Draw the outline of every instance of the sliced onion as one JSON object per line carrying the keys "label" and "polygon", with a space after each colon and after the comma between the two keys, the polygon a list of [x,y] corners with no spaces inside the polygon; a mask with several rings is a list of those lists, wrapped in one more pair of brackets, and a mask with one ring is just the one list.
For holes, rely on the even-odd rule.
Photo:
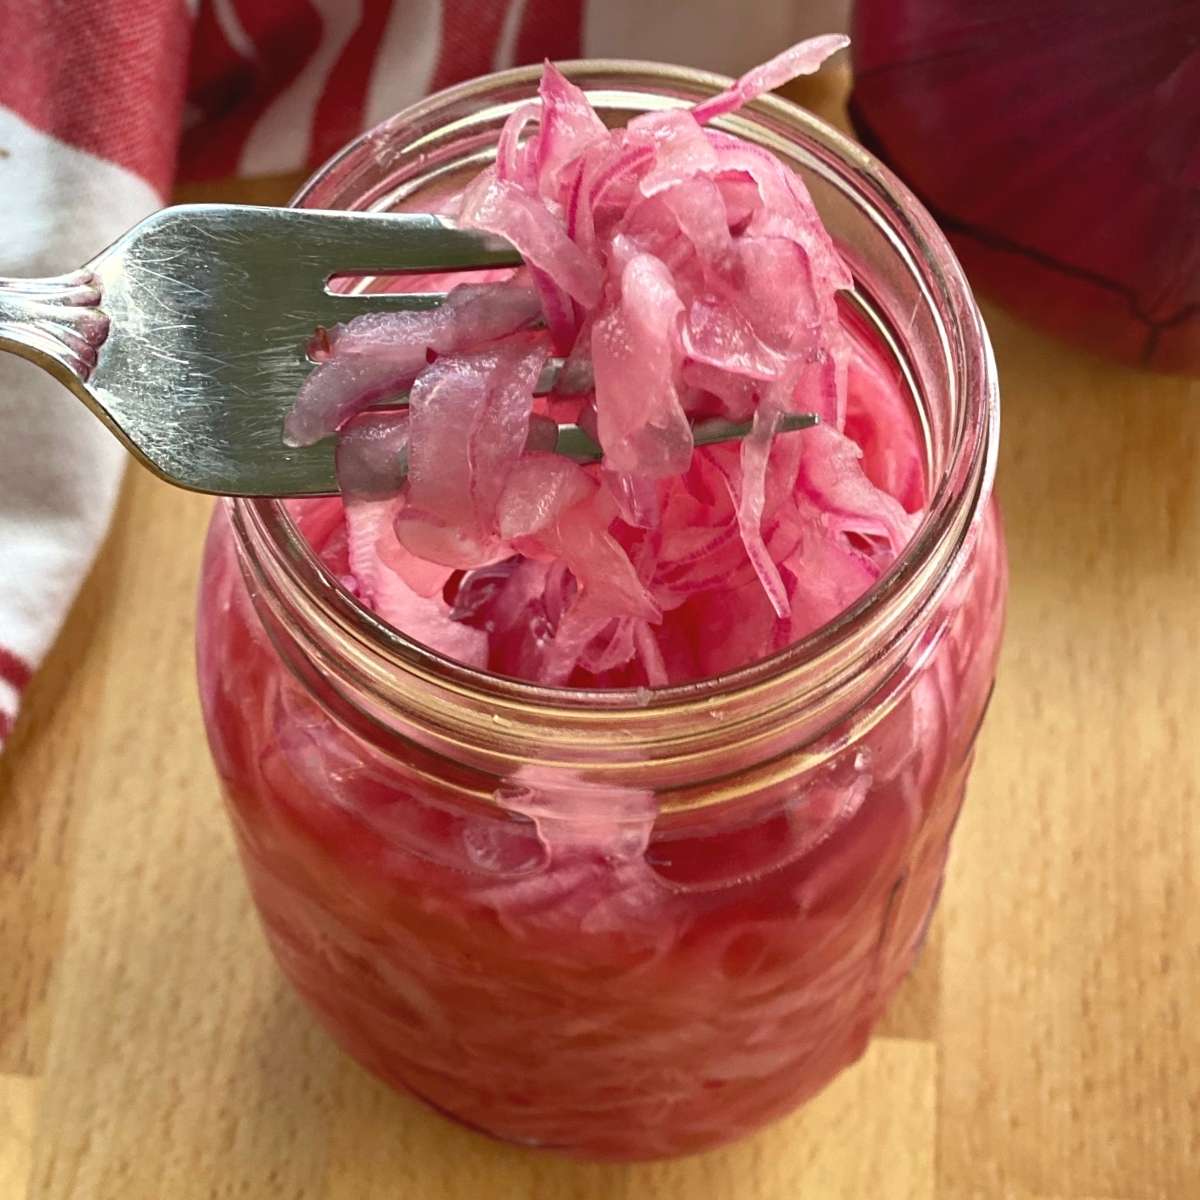
{"label": "sliced onion", "polygon": [[537,143],[535,168],[541,190],[549,198],[557,200],[561,172],[590,147],[607,140],[607,130],[580,88],[569,82],[553,64],[546,63],[538,91],[541,101],[541,125]]}
{"label": "sliced onion", "polygon": [[569,460],[553,453],[526,454],[509,474],[499,503],[498,528],[503,537],[510,540],[535,535],[556,521],[561,513],[589,499],[597,486],[583,469]]}
{"label": "sliced onion", "polygon": [[318,365],[304,382],[295,404],[286,417],[284,427],[284,441],[289,447],[311,445],[334,433],[353,416],[373,404],[400,398],[412,385],[418,374],[427,365],[423,350],[420,357],[385,359],[366,356],[335,358]]}
{"label": "sliced onion", "polygon": [[592,352],[597,404],[597,426],[607,465],[614,471],[641,474],[651,478],[685,471],[691,460],[692,442],[690,426],[683,410],[675,380],[680,355],[678,325],[683,309],[670,274],[660,261],[645,253],[632,256],[621,275],[621,298],[597,319],[592,331]]}
{"label": "sliced onion", "polygon": [[839,529],[886,538],[892,550],[898,552],[908,542],[915,528],[915,521],[897,500],[873,485],[862,469],[860,447],[844,435],[826,425],[807,432],[812,435],[798,442],[804,448],[796,485],[824,515],[828,525]]}
{"label": "sliced onion", "polygon": [[679,109],[640,114],[629,121],[629,131],[635,137],[640,134],[648,135],[654,144],[653,167],[641,176],[638,187],[641,194],[648,197],[715,170],[718,156],[693,111]]}
{"label": "sliced onion", "polygon": [[762,521],[765,498],[766,473],[772,444],[777,433],[779,421],[777,414],[766,414],[762,408],[755,412],[751,432],[741,441],[741,475],[738,502],[738,524],[748,557],[776,614],[782,618],[789,614],[790,602],[778,567],[767,551],[762,532]]}
{"label": "sliced onion", "polygon": [[326,332],[326,358],[366,355],[381,358],[418,359],[424,366],[429,348],[441,353],[474,348],[522,329],[536,322],[542,315],[538,294],[528,281],[518,276],[504,281],[481,284],[463,283],[454,286],[440,307],[417,312],[410,311],[367,313]]}
{"label": "sliced onion", "polygon": [[527,188],[534,184],[536,175],[528,150],[528,146],[522,143],[522,135],[529,124],[540,120],[542,113],[542,104],[529,102],[517,108],[502,129],[497,148],[496,170],[498,179],[514,182]]}
{"label": "sliced onion", "polygon": [[[905,407],[897,383],[844,329],[836,295],[851,279],[801,180],[768,151],[701,124],[798,72],[811,69],[842,41],[824,38],[769,63],[705,106],[639,115],[624,129],[606,130],[580,90],[553,69],[546,71],[538,103],[519,106],[502,131],[496,164],[469,186],[454,209],[462,223],[508,237],[528,264],[511,278],[454,289],[440,310],[359,318],[314,338],[315,369],[288,428],[313,438],[341,428],[338,468],[351,503],[353,583],[362,600],[448,646],[445,622],[471,628],[461,652],[476,663],[482,636],[488,668],[556,684],[659,685],[735,666],[779,648],[860,595],[912,535],[923,499],[920,438],[902,435]],[[691,422],[712,417],[754,421],[743,442],[694,451]],[[603,462],[585,467],[557,454],[558,422],[574,422],[601,445]],[[814,432],[777,434],[782,413],[815,410],[825,424]],[[546,357],[553,351],[565,360],[551,395],[532,396]],[[361,410],[409,389],[406,419]],[[841,432],[847,413],[868,454]],[[446,289],[454,280],[431,278],[420,285]]]}
{"label": "sliced onion", "polygon": [[599,298],[601,287],[601,269],[569,239],[560,221],[545,206],[515,183],[497,178],[493,169],[485,172],[466,192],[460,220],[464,227],[480,229],[504,237],[514,245],[528,264],[538,268],[566,293],[586,306],[594,306]]}
{"label": "sliced onion", "polygon": [[523,453],[528,435],[533,389],[546,357],[546,349],[534,339],[514,339],[490,353],[443,356],[425,370],[412,389],[409,413],[410,444],[406,507],[396,517],[396,534],[412,553],[446,565],[465,568],[478,566],[505,553],[496,529],[496,505],[509,473]]}
{"label": "sliced onion", "polygon": [[347,502],[359,499],[374,500],[392,497],[400,491],[408,472],[408,454],[409,432],[406,412],[368,412],[353,418],[342,430],[335,453],[335,464],[338,481]]}
{"label": "sliced onion", "polygon": [[697,121],[705,122],[741,107],[766,92],[775,89],[800,76],[815,73],[826,59],[849,44],[850,39],[842,35],[824,35],[809,39],[790,48],[740,77],[733,87],[697,105],[693,111]]}

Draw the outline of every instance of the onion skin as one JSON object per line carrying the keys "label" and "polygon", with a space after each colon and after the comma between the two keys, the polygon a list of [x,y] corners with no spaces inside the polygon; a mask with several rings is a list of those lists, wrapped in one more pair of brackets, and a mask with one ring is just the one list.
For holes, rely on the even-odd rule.
{"label": "onion skin", "polygon": [[855,84],[849,110],[859,138],[913,188],[947,232],[973,282],[1027,319],[1108,356],[1160,370],[1200,375],[1200,4],[1195,0],[997,0],[982,6],[967,0],[858,0],[851,34]]}

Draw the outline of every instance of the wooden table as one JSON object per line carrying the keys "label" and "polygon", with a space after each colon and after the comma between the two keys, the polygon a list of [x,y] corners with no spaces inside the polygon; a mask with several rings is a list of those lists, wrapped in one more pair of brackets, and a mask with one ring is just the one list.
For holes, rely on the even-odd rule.
{"label": "wooden table", "polygon": [[[737,1147],[680,1162],[630,1167],[586,1166],[501,1146],[455,1127],[375,1082],[333,1048],[276,974],[250,909],[204,746],[192,674],[192,603],[207,506],[132,469],[111,536],[53,655],[37,677],[0,772],[0,1200],[798,1200],[1189,1200],[1200,1195],[1200,449],[1200,386],[1117,369],[1066,349],[990,311],[1004,391],[1004,444],[999,486],[1007,517],[1014,587],[1001,676],[931,942],[866,1057],[805,1110]],[[190,197],[281,200],[292,181],[189,192]]]}

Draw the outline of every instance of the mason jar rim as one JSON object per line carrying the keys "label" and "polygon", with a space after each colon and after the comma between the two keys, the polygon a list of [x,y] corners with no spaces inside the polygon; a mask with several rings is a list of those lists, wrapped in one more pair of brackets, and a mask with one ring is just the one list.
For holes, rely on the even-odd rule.
{"label": "mason jar rim", "polygon": [[[477,706],[526,714],[547,730],[561,717],[575,727],[638,728],[668,712],[679,715],[720,702],[747,701],[786,688],[794,702],[824,697],[865,661],[877,656],[881,633],[895,638],[935,604],[971,527],[990,493],[997,458],[999,406],[995,367],[986,330],[962,271],[944,236],[913,194],[878,160],[827,122],[779,96],[767,95],[712,124],[738,132],[768,122],[842,170],[841,181],[850,183],[895,224],[894,240],[918,258],[942,310],[941,323],[950,340],[951,384],[959,397],[954,442],[918,530],[884,575],[854,603],[829,622],[775,654],[723,674],[657,688],[585,689],[546,685],[475,669],[438,654],[393,628],[360,603],[327,571],[294,525],[281,500],[241,498],[233,501],[234,525],[244,546],[248,535],[271,555],[273,572],[314,607],[380,667]],[[292,206],[305,206],[332,176],[351,168],[395,139],[399,131],[505,92],[534,89],[542,68],[531,65],[479,77],[424,98],[351,141],[310,177],[293,198]],[[594,99],[611,90],[665,107],[716,93],[729,85],[728,78],[700,70],[632,60],[582,59],[556,65]],[[670,92],[645,91],[656,85]]]}

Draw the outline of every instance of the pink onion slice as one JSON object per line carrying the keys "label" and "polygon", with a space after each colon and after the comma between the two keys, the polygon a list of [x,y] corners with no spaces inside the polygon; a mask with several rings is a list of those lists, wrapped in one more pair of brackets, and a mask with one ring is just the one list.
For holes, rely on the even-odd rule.
{"label": "pink onion slice", "polygon": [[484,400],[466,437],[471,496],[478,519],[489,526],[496,525],[496,506],[510,473],[526,448],[529,437],[533,391],[547,358],[547,347],[532,337],[510,339],[497,354],[495,366],[489,378]]}
{"label": "pink onion slice", "polygon": [[502,282],[457,284],[448,293],[444,305],[423,311],[380,312],[364,314],[327,332],[326,358],[367,355],[383,358],[404,357],[416,352],[423,361],[429,348],[442,353],[471,348],[506,336],[536,322],[542,316],[538,294],[526,279],[516,277]]}
{"label": "pink onion slice", "polygon": [[528,435],[533,389],[546,357],[546,348],[533,337],[510,340],[494,351],[470,355],[447,355],[429,366],[414,385],[410,399],[410,443],[406,506],[396,515],[396,535],[413,554],[447,565],[469,569],[506,554],[496,531],[496,505],[508,474],[523,452]]}
{"label": "pink onion slice", "polygon": [[480,229],[504,237],[516,247],[527,263],[540,269],[562,290],[585,306],[594,306],[600,295],[602,280],[600,266],[585,255],[567,235],[559,219],[536,198],[514,183],[497,178],[494,170],[488,169],[467,191],[460,220],[464,227]]}
{"label": "pink onion slice", "polygon": [[609,523],[594,507],[584,502],[565,509],[552,524],[534,535],[542,551],[563,560],[578,582],[579,593],[570,608],[605,620],[612,616],[631,616],[656,622],[662,614],[638,578],[622,546],[608,530]]}
{"label": "pink onion slice", "polygon": [[898,552],[911,538],[916,522],[896,499],[873,485],[861,468],[861,447],[828,425],[808,431],[814,436],[803,439],[803,451],[797,485],[822,513],[827,524],[834,528],[887,538],[891,551]]}
{"label": "pink onion slice", "polygon": [[674,217],[680,234],[693,248],[701,265],[710,273],[720,275],[729,270],[733,246],[729,217],[722,192],[710,175],[700,175],[678,181],[658,193],[659,201]]}
{"label": "pink onion slice", "polygon": [[631,119],[628,128],[632,135],[645,134],[653,140],[655,151],[653,167],[641,177],[638,187],[642,195],[651,197],[663,190],[716,170],[718,156],[692,110],[677,109],[641,114]]}
{"label": "pink onion slice", "polygon": [[530,187],[535,181],[535,174],[527,146],[520,140],[527,125],[540,120],[542,113],[542,105],[532,101],[520,106],[505,123],[502,129],[497,148],[496,170],[498,179],[515,182],[524,187]]}
{"label": "pink onion slice", "polygon": [[741,468],[740,491],[738,497],[738,524],[747,553],[774,611],[781,619],[789,615],[790,601],[778,567],[768,552],[762,533],[762,521],[765,498],[766,475],[771,447],[778,428],[778,415],[770,415],[759,409],[755,414],[751,431],[742,441],[740,458]]}
{"label": "pink onion slice", "polygon": [[373,500],[392,498],[399,492],[407,475],[409,431],[406,413],[382,411],[359,414],[343,427],[335,452],[335,468],[340,488],[348,503],[356,499]]}
{"label": "pink onion slice", "polygon": [[608,132],[581,89],[569,82],[556,66],[546,63],[538,91],[541,101],[541,125],[536,147],[535,167],[540,187],[549,198],[558,200],[557,187],[562,171],[590,147],[607,140]]}
{"label": "pink onion slice", "polygon": [[828,57],[849,45],[849,39],[843,35],[823,35],[806,40],[786,50],[740,77],[731,88],[697,105],[693,110],[696,120],[703,123],[740,108],[765,92],[773,90],[800,76],[815,73]]}
{"label": "pink onion slice", "polygon": [[427,362],[423,351],[418,358],[415,352],[410,357],[398,356],[393,359],[358,356],[332,359],[317,366],[303,384],[295,404],[284,420],[284,443],[295,447],[311,445],[332,434],[354,415],[373,404],[398,398],[409,389]]}
{"label": "pink onion slice", "polygon": [[596,490],[596,484],[581,467],[557,454],[526,454],[509,474],[500,500],[497,523],[501,535],[508,540],[536,535],[555,521],[562,512],[588,500]]}
{"label": "pink onion slice", "polygon": [[715,368],[728,375],[751,381],[772,381],[785,377],[789,364],[785,355],[772,349],[758,337],[751,321],[727,302],[716,296],[702,295],[690,306],[682,328],[682,348],[693,362]]}
{"label": "pink onion slice", "polygon": [[598,318],[591,334],[599,437],[609,469],[655,477],[686,471],[691,459],[692,435],[676,384],[679,355],[678,325],[683,309],[669,272],[660,261],[645,253],[632,256],[621,275],[619,300]]}
{"label": "pink onion slice", "polygon": [[381,573],[371,605],[383,619],[414,640],[447,657],[470,666],[481,668],[486,665],[488,641],[486,632],[452,619],[450,607],[439,597],[425,598],[413,590],[398,573],[385,569]]}

